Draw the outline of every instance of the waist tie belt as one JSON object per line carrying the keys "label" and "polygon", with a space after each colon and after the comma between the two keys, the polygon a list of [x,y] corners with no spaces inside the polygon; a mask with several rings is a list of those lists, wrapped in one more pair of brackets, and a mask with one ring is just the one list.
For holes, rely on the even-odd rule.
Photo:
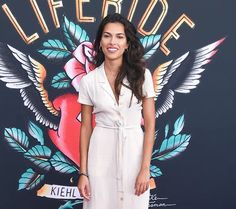
{"label": "waist tie belt", "polygon": [[125,142],[127,135],[126,136],[126,131],[127,129],[131,129],[140,128],[140,125],[135,125],[125,126],[120,123],[120,121],[119,120],[116,124],[116,126],[104,125],[105,124],[96,123],[96,126],[99,127],[118,130],[118,138],[116,150],[116,154],[117,172],[117,177],[116,175],[117,181],[117,187],[119,192],[124,192],[124,188],[123,169],[123,164],[124,146]]}

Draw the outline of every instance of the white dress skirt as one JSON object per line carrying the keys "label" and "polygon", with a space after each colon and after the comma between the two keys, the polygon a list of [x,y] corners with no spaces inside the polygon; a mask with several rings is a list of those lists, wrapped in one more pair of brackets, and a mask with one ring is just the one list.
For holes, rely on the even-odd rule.
{"label": "white dress skirt", "polygon": [[[135,196],[135,181],[140,169],[142,157],[144,134],[141,126],[142,112],[142,103],[137,103],[137,99],[134,95],[130,104],[131,92],[127,87],[123,86],[121,88],[118,105],[106,76],[104,68],[103,64],[83,77],[79,85],[79,103],[93,106],[93,111],[95,118],[96,125],[93,130],[90,140],[88,156],[88,172],[91,190],[91,199],[83,202],[83,209],[148,209],[150,191],[148,190],[140,196]],[[146,97],[155,97],[152,79],[150,71],[146,68],[145,73],[145,80],[143,86],[143,92]],[[125,77],[123,83],[130,85]]]}

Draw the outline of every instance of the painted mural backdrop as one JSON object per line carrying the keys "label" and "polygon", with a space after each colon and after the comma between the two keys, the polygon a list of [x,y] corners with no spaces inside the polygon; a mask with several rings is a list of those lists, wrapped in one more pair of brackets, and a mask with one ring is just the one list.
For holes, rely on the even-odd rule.
{"label": "painted mural backdrop", "polygon": [[[200,6],[186,1],[142,1],[135,0],[131,1],[113,0],[101,1],[37,0],[1,1],[0,69],[1,95],[2,105],[10,104],[1,113],[1,150],[0,154],[3,162],[2,177],[1,181],[8,182],[1,190],[5,195],[1,208],[40,208],[45,207],[65,209],[70,208],[82,208],[83,199],[79,195],[76,185],[80,162],[79,156],[80,114],[80,105],[77,101],[78,95],[78,88],[81,78],[94,69],[92,61],[93,55],[93,44],[96,29],[101,19],[109,13],[120,12],[137,26],[140,40],[145,49],[145,58],[152,73],[156,96],[156,140],[150,168],[151,177],[150,182],[151,189],[150,208],[166,207],[177,208],[187,208],[195,203],[184,196],[175,196],[172,192],[173,181],[178,182],[178,172],[183,173],[194,170],[201,179],[201,172],[212,172],[199,169],[187,162],[198,159],[196,154],[190,160],[185,153],[190,149],[195,151],[190,152],[201,154],[200,150],[192,144],[193,139],[197,141],[199,136],[209,140],[198,127],[203,121],[198,120],[191,124],[191,114],[187,109],[193,109],[197,112],[202,112],[197,103],[190,100],[204,100],[204,87],[200,94],[196,93],[208,68],[212,68],[211,61],[217,59],[223,60],[224,52],[219,53],[227,42],[229,30],[211,30],[207,22],[201,20],[201,11],[196,15],[195,11]],[[213,68],[204,81],[210,85],[215,73]],[[186,175],[184,184],[194,184],[194,177]],[[205,127],[205,133],[218,121],[213,121],[210,127]],[[168,172],[168,167],[172,167],[173,173]],[[208,201],[203,198],[202,203],[206,205]],[[202,27],[207,28],[207,31],[198,30]],[[214,9],[213,0],[209,8]],[[220,2],[214,6],[218,9]],[[209,24],[215,24],[214,19]],[[181,186],[177,192],[181,193]],[[182,163],[182,168],[178,167]],[[197,131],[198,135],[193,133]]]}

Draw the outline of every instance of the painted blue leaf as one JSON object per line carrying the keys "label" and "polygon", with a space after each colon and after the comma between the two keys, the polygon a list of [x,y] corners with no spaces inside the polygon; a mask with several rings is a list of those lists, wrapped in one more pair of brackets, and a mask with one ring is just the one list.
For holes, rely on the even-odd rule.
{"label": "painted blue leaf", "polygon": [[168,123],[165,127],[165,138],[167,138],[169,130],[169,126]]}
{"label": "painted blue leaf", "polygon": [[22,174],[20,180],[19,178],[19,183],[18,190],[26,189],[27,190],[31,190],[37,187],[44,179],[44,175],[38,174],[35,172],[30,168],[26,170],[26,172]]}
{"label": "painted blue leaf", "polygon": [[62,60],[67,57],[71,54],[68,50],[65,44],[59,40],[57,39],[50,39],[42,44],[44,48],[37,51],[49,59],[54,60]]}
{"label": "painted blue leaf", "polygon": [[57,89],[63,89],[68,88],[72,85],[71,84],[70,85],[71,81],[68,76],[67,76],[65,72],[61,72],[59,73],[53,77],[53,79],[51,83],[51,86]]}
{"label": "painted blue leaf", "polygon": [[24,157],[28,159],[41,169],[46,170],[44,171],[49,171],[51,169],[51,165],[49,160],[51,157],[51,151],[48,147],[40,145],[36,145],[27,151],[24,155]]}
{"label": "painted blue leaf", "polygon": [[67,43],[71,46],[72,50],[75,50],[79,44],[85,41],[89,41],[89,38],[85,30],[84,30],[78,25],[73,22],[68,20],[66,16],[64,16],[63,31],[67,41],[69,42]]}
{"label": "painted blue leaf", "polygon": [[181,116],[175,121],[173,134],[175,135],[179,134],[182,130],[184,126],[184,115]]}
{"label": "painted blue leaf", "polygon": [[62,60],[70,55],[70,53],[65,51],[58,50],[52,49],[42,49],[37,51],[46,57],[46,58],[50,60],[57,61]]}
{"label": "painted blue leaf", "polygon": [[27,135],[22,130],[15,128],[5,128],[4,133],[4,137],[10,146],[15,150],[19,152],[23,152],[23,153],[27,151],[28,150],[29,142]]}
{"label": "painted blue leaf", "polygon": [[43,132],[40,127],[39,127],[34,123],[30,121],[29,120],[28,128],[30,135],[36,139],[41,145],[44,145],[44,141]]}
{"label": "painted blue leaf", "polygon": [[73,206],[78,204],[82,204],[83,202],[83,200],[76,200],[73,202],[71,200],[67,201],[64,205],[62,205],[57,209],[73,209]]}
{"label": "painted blue leaf", "polygon": [[184,135],[178,134],[180,135],[174,135],[169,138],[164,140],[161,145],[158,155],[155,159],[162,160],[170,159],[171,158],[175,157],[184,151],[185,151],[189,143],[191,137],[190,135],[182,134]]}
{"label": "painted blue leaf", "polygon": [[156,52],[159,47],[160,43],[159,41],[161,36],[159,35],[151,35],[149,36],[145,36],[145,37],[140,39],[141,44],[143,45],[144,49],[147,49],[151,47],[151,49],[150,49],[145,53],[144,58],[144,59],[148,59]]}
{"label": "painted blue leaf", "polygon": [[68,52],[68,50],[65,44],[59,40],[57,39],[50,39],[45,42],[43,42],[43,46],[46,48],[51,49],[59,50]]}
{"label": "painted blue leaf", "polygon": [[151,177],[158,177],[162,175],[162,173],[160,169],[156,166],[155,165],[151,165],[150,168],[150,173]]}
{"label": "painted blue leaf", "polygon": [[159,130],[156,130],[155,133],[155,140],[157,140]]}
{"label": "painted blue leaf", "polygon": [[70,161],[66,159],[62,153],[58,151],[58,152],[55,153],[50,160],[50,161],[52,165],[55,169],[57,171],[61,173],[63,173],[67,174],[72,173],[77,171],[76,167],[73,165],[72,165]]}
{"label": "painted blue leaf", "polygon": [[153,151],[152,156],[153,156],[159,152],[159,150],[157,149]]}

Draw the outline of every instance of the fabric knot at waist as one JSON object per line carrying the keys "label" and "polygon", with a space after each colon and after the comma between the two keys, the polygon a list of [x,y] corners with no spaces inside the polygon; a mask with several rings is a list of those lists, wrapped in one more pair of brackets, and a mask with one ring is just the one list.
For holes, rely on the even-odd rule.
{"label": "fabric knot at waist", "polygon": [[119,192],[124,192],[124,171],[123,167],[124,161],[124,150],[127,133],[126,131],[132,129],[136,129],[141,128],[141,125],[139,124],[125,125],[120,120],[116,120],[113,125],[109,125],[98,122],[96,122],[96,126],[99,127],[110,129],[114,129],[118,130],[117,144],[116,149],[116,155],[117,173],[116,171],[117,187]]}

